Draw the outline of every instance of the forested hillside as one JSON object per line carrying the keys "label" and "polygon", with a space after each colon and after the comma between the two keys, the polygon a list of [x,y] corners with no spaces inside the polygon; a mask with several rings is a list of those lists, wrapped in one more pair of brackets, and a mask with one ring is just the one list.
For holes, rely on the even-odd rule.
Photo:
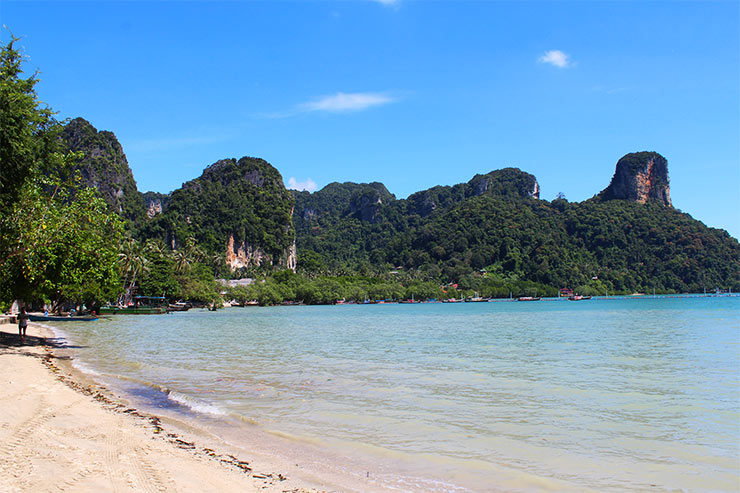
{"label": "forested hillside", "polygon": [[285,188],[280,173],[266,161],[256,158],[244,157],[238,160],[230,159],[221,160],[206,168],[201,176],[184,184],[182,188],[174,191],[166,198],[163,212],[146,221],[142,228],[144,238],[161,238],[173,249],[184,244],[192,236],[203,251],[212,255],[220,253],[233,268],[261,267],[289,268],[294,255],[292,251],[295,235],[291,219],[293,197]]}
{"label": "forested hillside", "polygon": [[238,295],[269,304],[291,299],[324,304],[344,298],[452,297],[476,291],[485,296],[536,294],[553,295],[564,286],[585,294],[645,292],[680,292],[725,289],[740,290],[740,244],[725,231],[711,228],[672,207],[666,158],[655,152],[630,153],[620,158],[609,186],[589,200],[573,204],[561,197],[551,202],[539,199],[540,187],[534,176],[515,168],[499,169],[453,186],[440,185],[399,200],[381,183],[332,183],[314,193],[288,191],[278,170],[260,158],[223,159],[207,167],[202,175],[169,194],[138,191],[123,148],[111,131],[99,131],[81,117],[61,126],[49,108],[42,108],[35,93],[35,75],[22,79],[21,56],[12,42],[2,47],[3,95],[0,193],[0,305],[19,298],[61,306],[64,301],[92,303],[129,299],[135,294],[166,296],[217,304],[220,296],[214,276],[255,277],[267,280]]}
{"label": "forested hillside", "polygon": [[[407,200],[378,201],[372,221],[357,216],[347,198],[371,185],[333,184],[313,194],[297,193],[295,218],[300,267],[336,272],[371,271],[378,265],[390,265],[416,271],[427,277],[453,282],[469,276],[477,277],[476,286],[488,285],[489,290],[502,294],[521,281],[532,281],[548,287],[574,287],[583,292],[603,293],[605,289],[624,292],[645,291],[698,291],[719,287],[740,289],[740,245],[724,231],[711,228],[658,201],[608,200],[602,197],[577,204],[560,198],[552,202],[537,199],[539,187],[532,175],[511,168],[472,178],[470,182],[449,187],[437,187],[411,195]],[[667,186],[667,170],[664,179],[654,179],[656,186]],[[637,169],[631,154],[626,161]],[[637,157],[654,158],[650,152]],[[371,188],[386,190],[379,183]]]}
{"label": "forested hillside", "polygon": [[63,142],[69,150],[79,152],[81,156],[75,167],[80,171],[82,180],[85,185],[96,189],[113,211],[130,221],[130,225],[143,223],[144,217],[144,204],[122,147],[113,133],[109,131],[99,131],[83,118],[76,118],[65,125],[61,135]]}
{"label": "forested hillside", "polygon": [[96,186],[111,208],[129,220],[130,232],[141,241],[159,239],[175,250],[192,238],[217,273],[234,276],[268,274],[273,270],[296,268],[305,275],[384,275],[400,267],[408,278],[446,283],[459,282],[499,296],[528,286],[552,294],[559,287],[571,287],[583,292],[681,292],[720,288],[740,289],[740,245],[724,231],[711,228],[671,207],[667,160],[656,152],[629,153],[618,161],[611,184],[589,201],[578,203],[539,200],[540,187],[534,176],[515,168],[496,170],[453,186],[436,186],[399,200],[381,183],[331,183],[316,193],[286,191],[280,173],[264,160],[248,157],[222,160],[206,168],[202,175],[167,195],[150,192],[142,196],[137,190],[121,147],[111,132],[98,132],[82,118],[67,124],[64,135],[71,148],[85,153],[78,166],[88,185]]}

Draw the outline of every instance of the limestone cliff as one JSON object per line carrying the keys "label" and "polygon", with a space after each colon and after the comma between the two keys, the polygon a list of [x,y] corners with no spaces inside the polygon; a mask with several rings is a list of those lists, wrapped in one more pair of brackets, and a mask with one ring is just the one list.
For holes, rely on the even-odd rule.
{"label": "limestone cliff", "polygon": [[162,213],[166,208],[169,195],[155,192],[147,192],[143,194],[144,204],[147,216],[150,218]]}
{"label": "limestone cliff", "polygon": [[539,199],[540,189],[538,182],[534,176],[517,168],[504,168],[502,169],[493,171],[485,175],[477,175],[467,183],[468,187],[467,196],[476,196],[485,194],[503,197],[520,198],[530,198]]}
{"label": "limestone cliff", "polygon": [[152,232],[165,233],[169,245],[181,245],[191,236],[195,238],[199,246],[209,253],[225,254],[226,261],[232,270],[262,266],[266,267],[295,268],[295,232],[291,218],[294,200],[289,191],[285,189],[281,174],[265,160],[249,157],[238,159],[223,159],[206,168],[201,176],[187,182],[168,196],[150,194],[147,202],[149,214],[154,215],[149,227]]}
{"label": "limestone cliff", "polygon": [[667,159],[655,152],[638,152],[625,155],[618,161],[614,175],[608,187],[597,195],[597,199],[604,200],[627,200],[643,204],[649,202],[661,204],[667,206],[672,206],[667,165]]}
{"label": "limestone cliff", "polygon": [[378,213],[383,205],[395,200],[394,196],[388,192],[385,186],[379,183],[365,185],[361,185],[350,197],[349,211],[351,215],[361,220],[373,223],[378,219]]}
{"label": "limestone cliff", "polygon": [[445,209],[461,203],[471,197],[487,195],[513,200],[534,198],[539,200],[540,190],[538,182],[534,176],[517,168],[505,168],[482,175],[477,173],[470,181],[452,186],[438,186],[410,195],[407,201],[409,212],[424,217],[428,216],[435,211]]}
{"label": "limestone cliff", "polygon": [[82,153],[82,157],[76,166],[80,173],[84,184],[97,189],[102,197],[109,205],[113,211],[134,222],[141,221],[145,218],[144,204],[141,195],[138,191],[133,175],[122,147],[114,134],[108,131],[99,131],[83,118],[76,118],[66,125],[61,135],[62,139],[70,150]]}
{"label": "limestone cliff", "polygon": [[232,270],[250,267],[258,267],[266,260],[271,264],[271,260],[267,254],[259,247],[255,247],[244,241],[235,242],[234,235],[230,235],[228,241],[226,249],[226,262]]}

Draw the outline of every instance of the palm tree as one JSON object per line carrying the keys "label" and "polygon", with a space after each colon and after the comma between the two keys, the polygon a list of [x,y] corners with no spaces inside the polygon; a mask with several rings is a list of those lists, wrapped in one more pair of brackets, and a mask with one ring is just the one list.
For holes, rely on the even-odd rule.
{"label": "palm tree", "polygon": [[164,242],[158,238],[156,239],[150,239],[146,240],[144,248],[145,252],[151,256],[156,257],[163,255],[166,249]]}
{"label": "palm tree", "polygon": [[193,260],[186,248],[181,248],[183,249],[173,251],[173,256],[175,264],[175,271],[178,273],[183,273],[189,271],[191,264]]}
{"label": "palm tree", "polygon": [[126,302],[130,301],[132,291],[136,283],[137,274],[147,271],[149,262],[145,255],[141,244],[129,236],[122,244],[119,254],[119,263],[123,279],[122,290],[123,292],[121,301]]}
{"label": "palm tree", "polygon": [[225,258],[223,254],[212,254],[209,259],[211,265],[213,268],[215,276],[219,274],[225,265]]}
{"label": "palm tree", "polygon": [[192,263],[201,261],[205,257],[204,253],[197,245],[194,237],[189,237],[182,248],[173,251],[173,256],[175,263],[175,271],[178,273],[188,272],[192,264]]}

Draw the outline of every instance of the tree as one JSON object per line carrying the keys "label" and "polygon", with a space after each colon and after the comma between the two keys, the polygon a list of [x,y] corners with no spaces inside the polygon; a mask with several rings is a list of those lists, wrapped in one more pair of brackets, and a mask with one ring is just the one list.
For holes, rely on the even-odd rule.
{"label": "tree", "polygon": [[198,261],[204,256],[203,252],[199,249],[195,240],[193,237],[188,237],[184,246],[177,250],[173,251],[176,272],[180,274],[187,273],[190,269],[192,264]]}
{"label": "tree", "polygon": [[141,244],[129,236],[121,245],[118,256],[120,273],[122,278],[121,292],[124,297],[122,301],[126,302],[130,301],[135,286],[137,281],[137,276],[148,270],[148,265],[149,261],[145,254],[144,249]]}
{"label": "tree", "polygon": [[59,161],[55,139],[58,126],[49,108],[42,108],[35,91],[35,86],[39,81],[37,72],[25,79],[21,78],[23,57],[15,45],[19,39],[11,35],[11,40],[0,49],[0,137],[0,161],[2,168],[0,175],[0,207],[5,213],[19,197],[23,186],[33,174],[48,168]]}
{"label": "tree", "polygon": [[56,303],[66,300],[89,304],[110,297],[119,281],[116,269],[116,251],[122,232],[122,223],[117,217],[107,214],[105,203],[95,193],[93,189],[80,187],[80,176],[74,172],[74,163],[80,154],[64,151],[58,138],[61,126],[55,119],[52,111],[38,100],[34,87],[38,81],[37,74],[25,79],[21,77],[23,58],[15,46],[18,39],[11,36],[11,40],[0,48],[0,163],[2,167],[0,174],[0,302],[8,303],[15,299],[32,300],[50,300]]}

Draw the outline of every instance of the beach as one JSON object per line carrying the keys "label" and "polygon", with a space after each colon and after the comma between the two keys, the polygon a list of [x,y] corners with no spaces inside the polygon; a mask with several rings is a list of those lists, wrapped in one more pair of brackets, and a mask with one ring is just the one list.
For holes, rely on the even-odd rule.
{"label": "beach", "polygon": [[242,308],[145,316],[114,316],[94,322],[63,322],[52,327],[32,324],[26,345],[19,345],[16,325],[0,325],[0,377],[4,391],[0,397],[0,491],[233,491],[533,491],[736,490],[738,478],[737,345],[739,298],[649,299],[624,298],[583,302],[492,303]]}
{"label": "beach", "polygon": [[[0,379],[3,391],[0,395],[0,491],[117,491],[217,491],[221,492],[268,491],[315,491],[305,487],[306,481],[293,479],[287,475],[285,465],[264,458],[236,457],[214,438],[205,437],[131,408],[109,392],[73,369],[63,347],[55,347],[45,328],[30,324],[24,345],[19,341],[16,325],[0,324]],[[321,488],[331,485],[316,484]]]}

